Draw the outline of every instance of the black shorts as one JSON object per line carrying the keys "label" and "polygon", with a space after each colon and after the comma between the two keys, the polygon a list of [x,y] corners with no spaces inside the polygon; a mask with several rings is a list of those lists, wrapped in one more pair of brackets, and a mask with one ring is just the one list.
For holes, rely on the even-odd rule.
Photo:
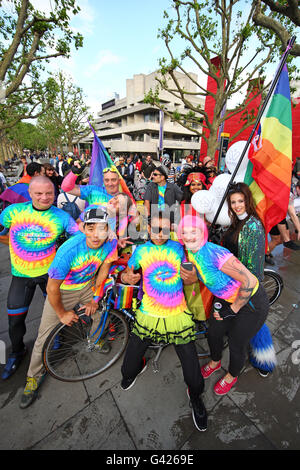
{"label": "black shorts", "polygon": [[269,233],[272,235],[276,236],[277,234],[279,237],[280,233],[279,230],[277,226],[278,225],[285,225],[288,231],[289,228],[286,220],[287,219],[284,219],[276,225],[271,229]]}

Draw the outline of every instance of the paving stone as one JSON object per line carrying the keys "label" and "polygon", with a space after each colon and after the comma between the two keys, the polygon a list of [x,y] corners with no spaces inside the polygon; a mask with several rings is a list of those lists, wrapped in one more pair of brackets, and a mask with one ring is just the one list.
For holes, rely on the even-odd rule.
{"label": "paving stone", "polygon": [[117,408],[110,392],[106,392],[66,422],[48,436],[35,445],[32,449],[39,450],[104,450],[133,450],[135,447],[127,431],[122,418]]}

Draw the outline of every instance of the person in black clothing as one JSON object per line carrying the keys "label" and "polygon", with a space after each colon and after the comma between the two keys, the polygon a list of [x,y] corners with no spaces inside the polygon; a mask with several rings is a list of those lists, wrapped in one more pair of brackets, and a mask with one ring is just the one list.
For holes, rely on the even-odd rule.
{"label": "person in black clothing", "polygon": [[[168,176],[164,168],[161,165],[160,167],[156,167],[152,174],[153,181],[147,186],[146,192],[144,197],[145,205],[147,212],[148,216],[151,216],[151,208],[152,210],[154,205],[160,211],[170,210],[170,218],[171,224],[175,223],[177,218],[180,219],[179,205],[182,199],[182,192],[180,188],[175,184],[167,182]],[[177,212],[175,206],[178,202],[178,210]]]}
{"label": "person in black clothing", "polygon": [[59,175],[64,177],[66,173],[70,168],[69,164],[64,160],[64,156],[60,154],[58,154],[58,160],[56,163],[56,170]]}
{"label": "person in black clothing", "polygon": [[55,192],[55,197],[53,205],[57,206],[57,198],[60,192],[60,187],[63,180],[63,177],[59,175],[58,174],[55,169],[51,164],[47,163],[46,162],[43,166],[45,170],[45,176],[47,176],[52,182],[54,186]]}
{"label": "person in black clothing", "polygon": [[145,160],[141,167],[141,173],[144,178],[148,180],[150,179],[152,173],[155,169],[156,167],[152,160],[151,156],[149,155],[148,155]]}
{"label": "person in black clothing", "polygon": [[128,170],[126,165],[125,162],[125,158],[122,156],[119,157],[119,162],[117,168],[117,169],[122,177],[126,180]]}
{"label": "person in black clothing", "polygon": [[131,155],[130,154],[128,158],[127,156],[127,173],[125,177],[125,180],[128,187],[132,187],[134,183],[134,172],[135,170],[133,162],[133,156]]}

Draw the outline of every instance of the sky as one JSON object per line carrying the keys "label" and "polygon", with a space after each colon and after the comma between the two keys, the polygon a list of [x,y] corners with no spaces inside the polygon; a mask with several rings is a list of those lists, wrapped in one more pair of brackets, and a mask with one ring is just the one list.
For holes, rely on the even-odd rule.
{"label": "sky", "polygon": [[126,78],[132,78],[134,74],[153,72],[158,66],[158,58],[165,55],[164,44],[157,36],[159,27],[164,24],[163,15],[164,9],[169,7],[169,0],[77,0],[82,11],[72,19],[71,26],[82,33],[84,37],[84,45],[79,51],[73,50],[70,60],[62,59],[56,60],[51,66],[57,69],[59,68],[70,74],[76,84],[82,88],[86,97],[86,102],[95,113],[102,103],[114,97],[114,93],[118,93],[121,99],[126,96]]}
{"label": "sky", "polygon": [[[70,24],[72,29],[81,33],[84,37],[83,47],[78,50],[73,49],[70,59],[52,59],[47,67],[52,73],[61,70],[70,76],[74,83],[83,89],[84,100],[94,114],[101,109],[101,104],[113,98],[116,92],[120,98],[126,97],[126,79],[132,78],[134,74],[142,73],[147,74],[155,71],[158,67],[158,59],[164,56],[168,57],[163,40],[157,37],[159,28],[165,26],[167,21],[163,16],[164,10],[171,12],[171,0],[75,0],[81,9],[80,13],[72,17]],[[34,6],[40,10],[47,12],[52,9],[55,0],[31,0]],[[2,0],[7,9],[12,7],[9,0]],[[247,0],[241,0],[238,5],[244,4],[244,10],[247,11]],[[271,78],[275,72],[275,67],[273,64],[270,70]],[[196,68],[188,67],[188,71],[196,72]],[[207,80],[198,74],[198,81]]]}

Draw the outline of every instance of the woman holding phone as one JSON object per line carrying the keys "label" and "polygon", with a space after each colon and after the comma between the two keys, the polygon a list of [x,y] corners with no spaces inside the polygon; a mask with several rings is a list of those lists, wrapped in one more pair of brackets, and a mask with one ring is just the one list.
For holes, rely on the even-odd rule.
{"label": "woman holding phone", "polygon": [[[194,264],[193,275],[198,277],[214,295],[221,308],[218,312],[214,311],[209,320],[208,341],[211,353],[211,361],[200,369],[205,380],[213,373],[221,368],[221,363],[224,335],[227,334],[230,354],[230,359],[228,371],[223,378],[216,383],[214,390],[216,394],[221,395],[228,393],[237,380],[245,361],[247,349],[250,339],[254,336],[264,323],[269,309],[269,302],[265,291],[256,276],[249,271],[230,251],[225,248],[207,241],[208,233],[205,222],[199,216],[186,216],[180,222],[177,233],[179,241],[186,246],[188,260]],[[191,279],[189,271],[182,269],[181,274],[184,281]]]}

